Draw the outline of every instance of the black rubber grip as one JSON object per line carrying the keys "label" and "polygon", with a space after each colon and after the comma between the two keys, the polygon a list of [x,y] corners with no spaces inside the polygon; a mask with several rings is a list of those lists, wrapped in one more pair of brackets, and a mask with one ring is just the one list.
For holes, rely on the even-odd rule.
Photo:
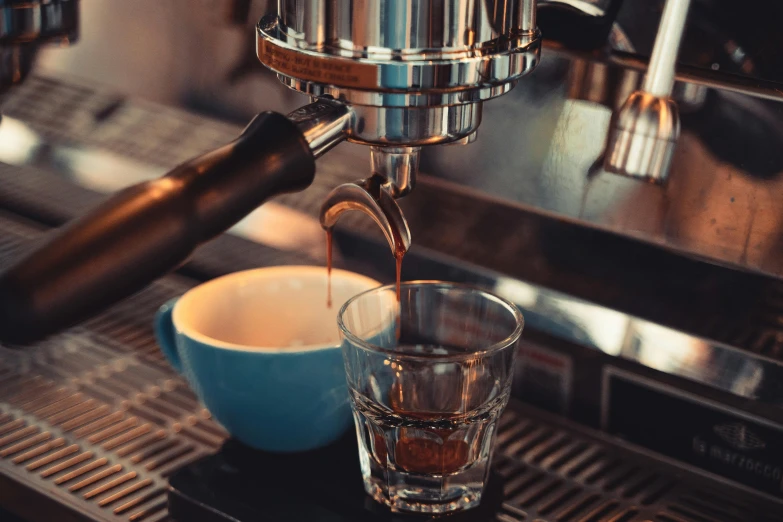
{"label": "black rubber grip", "polygon": [[0,341],[4,344],[26,344],[83,321],[142,288],[183,263],[198,245],[227,230],[269,198],[278,194],[303,190],[313,182],[315,161],[308,144],[294,124],[278,113],[262,113],[255,118],[235,141],[183,164],[161,178],[133,186],[118,193],[92,211],[56,232],[50,240],[0,275]]}

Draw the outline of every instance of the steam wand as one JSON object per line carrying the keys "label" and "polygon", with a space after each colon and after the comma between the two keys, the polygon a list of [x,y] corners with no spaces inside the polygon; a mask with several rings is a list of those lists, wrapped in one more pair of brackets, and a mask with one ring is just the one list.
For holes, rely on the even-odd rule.
{"label": "steam wand", "polygon": [[325,230],[330,231],[344,212],[353,210],[365,213],[381,228],[395,257],[404,255],[410,247],[411,239],[409,227],[395,199],[407,195],[414,188],[417,169],[420,147],[371,147],[371,161],[373,174],[368,178],[338,186],[327,197],[322,205],[320,213],[320,223]]}

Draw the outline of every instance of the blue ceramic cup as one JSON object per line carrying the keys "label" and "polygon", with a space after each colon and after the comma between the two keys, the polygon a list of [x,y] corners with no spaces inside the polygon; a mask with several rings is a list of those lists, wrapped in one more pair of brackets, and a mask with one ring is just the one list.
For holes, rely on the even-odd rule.
{"label": "blue ceramic cup", "polygon": [[324,267],[283,266],[238,272],[202,284],[160,308],[156,316],[155,329],[159,345],[172,366],[183,375],[212,415],[238,440],[257,449],[274,452],[298,452],[325,446],[339,438],[352,424],[352,420],[336,317],[343,303],[358,293],[379,286],[378,282],[358,274],[336,269],[332,271],[332,306],[327,308],[327,273]]}

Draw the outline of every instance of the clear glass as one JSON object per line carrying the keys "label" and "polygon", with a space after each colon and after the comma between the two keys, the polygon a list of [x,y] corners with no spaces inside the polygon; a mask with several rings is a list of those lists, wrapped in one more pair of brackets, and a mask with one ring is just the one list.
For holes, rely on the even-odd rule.
{"label": "clear glass", "polygon": [[470,508],[479,505],[488,474],[498,419],[508,400],[517,346],[523,327],[523,317],[514,304],[477,288],[445,282],[412,282],[402,284],[398,303],[394,286],[387,286],[362,293],[347,302],[338,315],[347,379],[351,395],[359,446],[361,467],[366,493],[395,511],[441,514]]}

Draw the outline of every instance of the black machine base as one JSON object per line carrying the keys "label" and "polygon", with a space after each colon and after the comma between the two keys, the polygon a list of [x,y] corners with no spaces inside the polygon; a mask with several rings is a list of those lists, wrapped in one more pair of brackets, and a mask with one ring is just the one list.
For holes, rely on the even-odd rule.
{"label": "black machine base", "polygon": [[[250,448],[234,440],[228,440],[217,454],[203,458],[179,470],[171,477],[168,495],[170,513],[176,520],[214,522],[241,521],[316,522],[426,521],[433,518],[426,516],[407,516],[394,514],[365,494],[361,482],[356,439],[354,435],[348,435],[330,447],[306,453],[286,455],[264,453]],[[481,506],[473,510],[437,519],[452,522],[472,522],[496,520],[496,514],[502,502],[502,479],[493,473]]]}

